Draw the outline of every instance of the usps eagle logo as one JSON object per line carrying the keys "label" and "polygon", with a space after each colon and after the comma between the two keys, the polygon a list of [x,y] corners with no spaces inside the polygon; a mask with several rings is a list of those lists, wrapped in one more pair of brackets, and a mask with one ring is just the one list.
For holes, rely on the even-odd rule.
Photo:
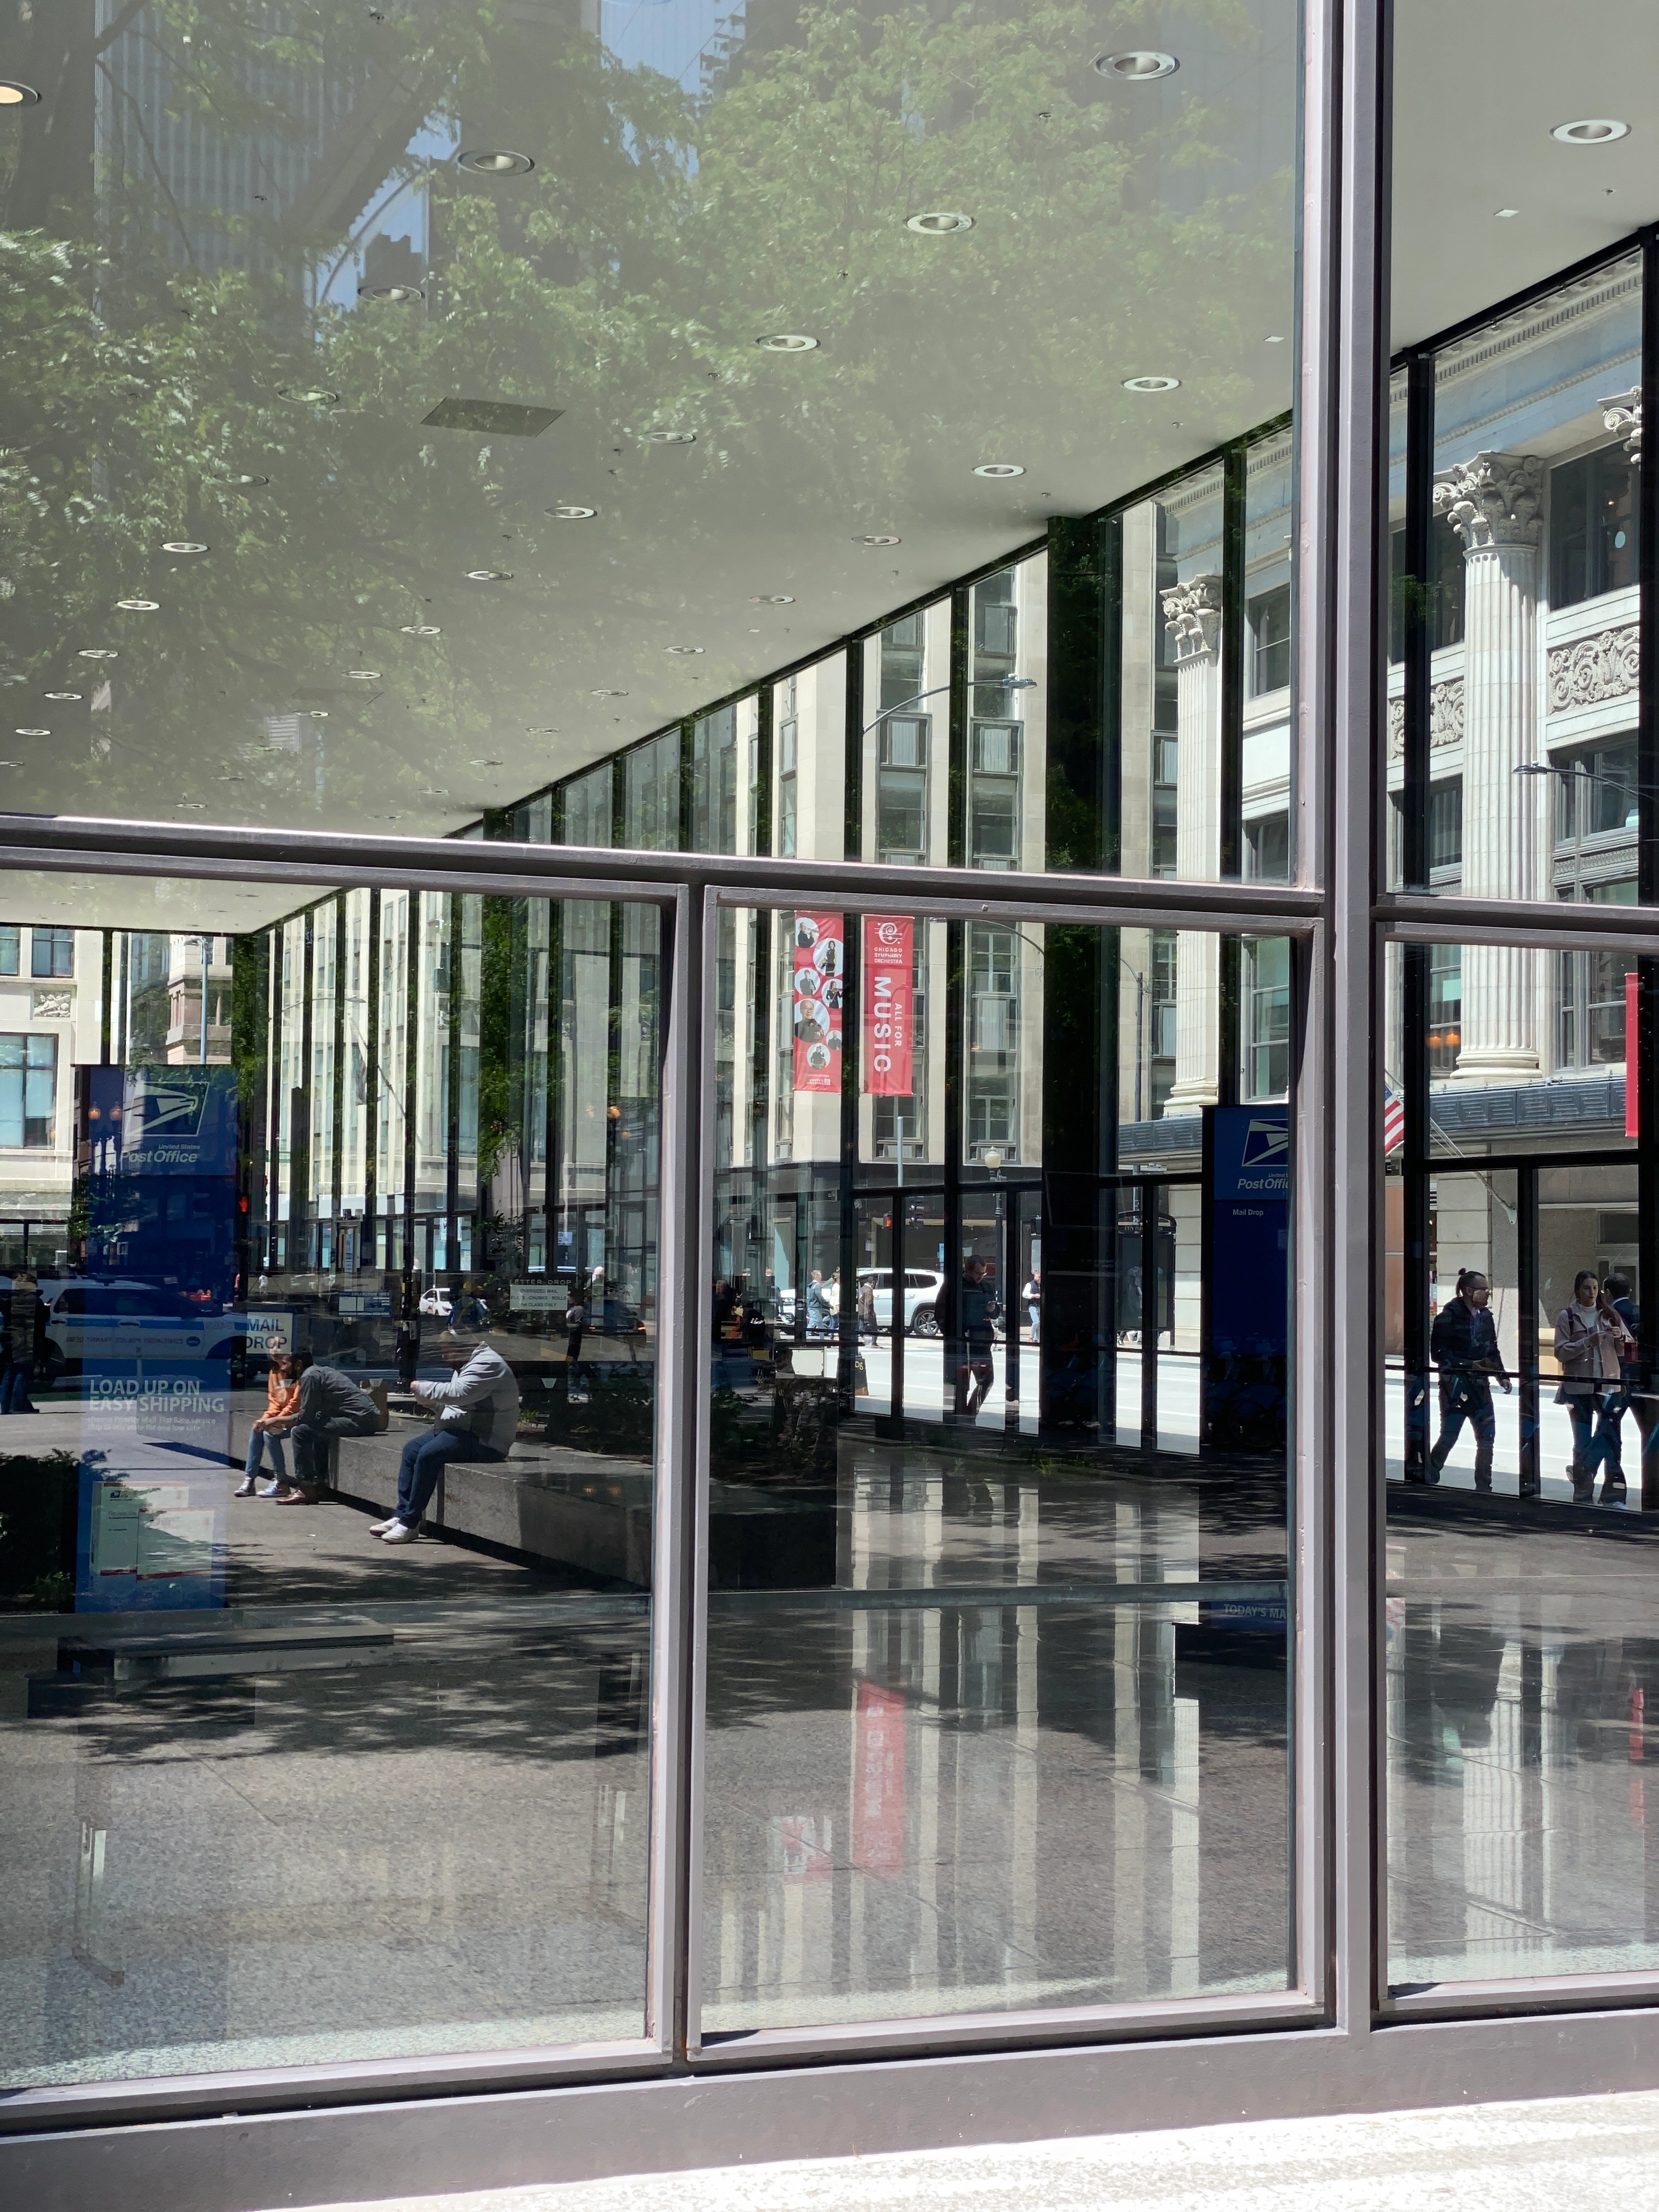
{"label": "usps eagle logo", "polygon": [[1242,1169],[1276,1166],[1285,1168],[1288,1166],[1289,1127],[1287,1122],[1252,1119],[1247,1128],[1240,1163]]}

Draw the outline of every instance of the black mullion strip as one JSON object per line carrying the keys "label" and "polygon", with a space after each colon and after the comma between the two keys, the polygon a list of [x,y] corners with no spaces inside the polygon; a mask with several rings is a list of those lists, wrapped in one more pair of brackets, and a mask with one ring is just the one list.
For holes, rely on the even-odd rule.
{"label": "black mullion strip", "polygon": [[1429,1054],[1428,1048],[1430,947],[1409,944],[1401,947],[1403,1158],[1402,1291],[1402,1352],[1406,1398],[1404,1468],[1407,1480],[1425,1480],[1431,1413],[1429,1402],[1429,1233],[1430,1188]]}
{"label": "black mullion strip", "polygon": [[[1656,440],[1648,440],[1638,476],[1638,899],[1644,906],[1659,903],[1659,465],[1656,465]],[[1638,1017],[1635,1057],[1638,1093],[1638,1200],[1640,1364],[1645,1391],[1659,1383],[1659,1159],[1653,1139],[1659,1122],[1659,958],[1644,955],[1637,961]],[[1641,381],[1644,429],[1659,426],[1659,226],[1650,226],[1640,234],[1644,277]]]}
{"label": "black mullion strip", "polygon": [[763,1178],[769,1165],[767,1136],[771,1079],[772,941],[772,910],[763,908],[753,909],[750,964],[750,1006],[753,1010],[750,1047],[750,1162],[756,1195],[756,1215],[760,1218]]}
{"label": "black mullion strip", "polygon": [[1140,1443],[1142,1449],[1156,1449],[1158,1439],[1158,1376],[1159,1214],[1161,1184],[1151,1179],[1139,1185],[1139,1213],[1141,1234],[1141,1280],[1140,1350],[1141,1367]]}
{"label": "black mullion strip", "polygon": [[628,753],[639,749],[631,745],[612,755],[609,763],[611,780],[611,846],[613,849],[627,849],[626,799],[626,772],[624,764]]}
{"label": "black mullion strip", "polygon": [[[697,849],[694,842],[696,832],[696,802],[695,720],[689,719],[680,722],[679,775],[678,780],[678,849],[686,853]],[[713,780],[711,775],[710,803],[713,799]]]}
{"label": "black mullion strip", "polygon": [[549,841],[550,844],[564,843],[565,816],[565,785],[561,783],[549,787],[550,812]]}
{"label": "black mullion strip", "polygon": [[[902,1186],[893,1193],[890,1255],[891,1275],[891,1293],[890,1302],[890,1424],[884,1433],[899,1441],[903,1436],[907,1302],[905,1293],[906,1206],[909,1194]],[[902,1139],[899,1173],[902,1170]]]}
{"label": "black mullion strip", "polygon": [[313,1123],[311,1092],[314,1065],[314,1025],[313,1018],[315,908],[307,909],[303,922],[301,1080],[295,1091],[291,1111],[289,1238],[289,1266],[290,1272],[310,1265],[308,1215],[311,1177]]}
{"label": "black mullion strip", "polygon": [[101,963],[100,982],[101,1006],[100,1056],[100,1064],[106,1066],[112,1062],[113,965],[113,932],[107,929],[101,932]]}
{"label": "black mullion strip", "polygon": [[273,1267],[276,1265],[276,1240],[278,1231],[281,1179],[280,1144],[283,1018],[282,981],[285,925],[278,924],[266,932],[269,946],[266,1021],[270,1059],[265,1073],[265,1112],[269,1134],[265,1167],[266,1264]]}
{"label": "black mullion strip", "polygon": [[849,913],[843,915],[843,1040],[840,1107],[839,1217],[838,1386],[844,1414],[850,1416],[856,1412],[855,1364],[860,1346],[856,1287],[857,1250],[855,1199],[860,1128],[860,1086],[859,1041],[861,1026],[856,1017],[861,1004],[861,916]]}
{"label": "black mullion strip", "polygon": [[548,951],[543,991],[545,1043],[544,1063],[544,1268],[550,1280],[557,1272],[559,1195],[562,1184],[562,1144],[564,1081],[564,901],[548,900]]}
{"label": "black mullion strip", "polygon": [[[607,946],[608,995],[605,1066],[605,1140],[604,1183],[605,1239],[603,1264],[605,1295],[616,1295],[617,1273],[613,1249],[621,1218],[621,1202],[623,1195],[617,1154],[621,1118],[621,1030],[623,987],[624,969],[623,931],[626,907],[620,902],[612,902],[608,909]],[[798,1295],[797,1306],[804,1314],[804,1297]]]}
{"label": "black mullion strip", "polygon": [[1400,817],[1400,881],[1406,889],[1427,889],[1429,880],[1428,821],[1430,757],[1431,631],[1428,611],[1432,573],[1435,368],[1433,355],[1424,349],[1410,356],[1407,370],[1405,541],[1403,574],[1395,587],[1401,594],[1403,686],[1403,779]]}
{"label": "black mullion strip", "polygon": [[969,684],[972,649],[972,588],[960,584],[951,592],[948,665],[947,849],[949,865],[966,866],[970,696]]}
{"label": "black mullion strip", "polygon": [[1247,452],[1242,441],[1226,448],[1223,466],[1222,567],[1220,653],[1221,723],[1219,773],[1219,874],[1223,879],[1238,878],[1243,873],[1243,766],[1244,688],[1244,598],[1246,548]]}
{"label": "black mullion strip", "polygon": [[757,856],[770,856],[773,844],[774,750],[774,693],[769,683],[756,696],[756,771],[754,852]]}
{"label": "black mullion strip", "polygon": [[331,1170],[329,1181],[331,1217],[335,1224],[336,1262],[337,1267],[338,1225],[343,1206],[343,1144],[345,951],[347,916],[345,894],[338,894],[335,900],[333,979],[333,1061],[331,1091]]}
{"label": "black mullion strip", "polygon": [[845,692],[844,743],[845,808],[842,857],[856,862],[861,856],[863,825],[863,764],[865,644],[863,639],[850,640],[845,649]]}
{"label": "black mullion strip", "polygon": [[[967,1354],[963,1339],[961,1191],[963,1120],[963,1103],[966,985],[966,924],[959,919],[946,921],[945,1011],[943,1083],[943,1236],[945,1249],[941,1295],[948,1319],[941,1333],[944,1358],[943,1407],[946,1425],[954,1424],[956,1370]],[[902,1316],[902,1291],[896,1284],[896,1313]]]}
{"label": "black mullion strip", "polygon": [[1243,945],[1237,935],[1223,934],[1218,942],[1217,1103],[1225,1106],[1237,1103],[1240,1097],[1243,1049]]}
{"label": "black mullion strip", "polygon": [[379,1212],[379,1115],[380,1109],[380,930],[381,892],[377,889],[369,891],[366,957],[365,1118],[364,1147],[365,1175],[363,1215],[364,1232],[369,1239],[371,1266],[378,1244],[376,1225]]}
{"label": "black mullion strip", "polygon": [[420,973],[425,928],[427,893],[410,890],[406,895],[405,951],[405,1041],[403,1100],[404,1127],[404,1263],[405,1319],[412,1316],[415,1308],[408,1290],[417,1271],[424,1270],[424,1253],[416,1253],[416,1210],[417,1182],[417,1113],[419,1073],[419,1032],[422,1008]]}
{"label": "black mullion strip", "polygon": [[[1123,761],[1122,703],[1122,605],[1124,584],[1123,515],[1117,512],[1103,520],[1099,535],[1102,590],[1102,685],[1099,774],[1101,830],[1098,860],[1103,873],[1121,873],[1122,764]],[[1113,1125],[1115,1131],[1116,1104],[1114,1092]],[[1116,1165],[1115,1148],[1111,1166]]]}
{"label": "black mullion strip", "polygon": [[457,1269],[459,1249],[461,1013],[464,985],[462,894],[452,893],[448,897],[447,1084],[445,1208],[446,1212],[446,1265],[449,1272]]}
{"label": "black mullion strip", "polygon": [[[1099,931],[1099,987],[1097,1174],[1100,1180],[1096,1203],[1097,1296],[1096,1341],[1101,1347],[1098,1362],[1097,1442],[1109,1448],[1115,1445],[1117,1400],[1118,1201],[1117,1187],[1120,1106],[1121,933],[1105,927]],[[1020,1286],[1005,1278],[1005,1297],[1013,1313],[1012,1297]]]}
{"label": "black mullion strip", "polygon": [[1538,1288],[1539,1255],[1538,1170],[1521,1169],[1516,1173],[1518,1335],[1517,1350],[1520,1434],[1519,1488],[1522,1497],[1540,1495],[1540,1468]]}

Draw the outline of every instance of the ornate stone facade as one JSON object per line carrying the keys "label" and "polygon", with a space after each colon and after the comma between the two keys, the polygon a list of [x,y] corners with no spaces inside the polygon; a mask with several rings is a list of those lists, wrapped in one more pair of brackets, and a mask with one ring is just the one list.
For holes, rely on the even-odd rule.
{"label": "ornate stone facade", "polygon": [[1603,410],[1604,427],[1610,432],[1626,431],[1623,448],[1632,462],[1639,463],[1641,457],[1642,431],[1642,398],[1640,386],[1636,386],[1627,392],[1605,398],[1598,403]]}
{"label": "ornate stone facade", "polygon": [[[1439,749],[1462,744],[1464,732],[1464,684],[1460,676],[1433,684],[1431,691],[1430,748]],[[1389,700],[1389,757],[1391,762],[1403,758],[1404,696]]]}
{"label": "ornate stone facade", "polygon": [[1618,629],[1610,629],[1550,649],[1547,654],[1547,711],[1553,714],[1589,706],[1637,692],[1638,684],[1639,653],[1638,628],[1632,624]]}

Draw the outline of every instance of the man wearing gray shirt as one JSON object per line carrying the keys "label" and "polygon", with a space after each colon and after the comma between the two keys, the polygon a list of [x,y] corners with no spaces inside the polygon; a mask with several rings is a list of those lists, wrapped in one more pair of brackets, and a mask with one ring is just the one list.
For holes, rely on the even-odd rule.
{"label": "man wearing gray shirt", "polygon": [[380,1413],[373,1400],[343,1371],[316,1364],[309,1352],[301,1352],[293,1356],[289,1371],[299,1378],[299,1396],[294,1414],[287,1424],[267,1431],[271,1435],[290,1435],[294,1440],[296,1486],[280,1492],[274,1502],[283,1505],[313,1502],[327,1482],[328,1446],[333,1438],[374,1434],[380,1426]]}
{"label": "man wearing gray shirt", "polygon": [[392,1515],[369,1531],[392,1545],[412,1541],[444,1467],[451,1462],[505,1461],[517,1431],[520,1408],[519,1386],[505,1359],[483,1340],[446,1330],[440,1341],[440,1352],[454,1373],[447,1382],[414,1382],[413,1393],[438,1409],[438,1418],[431,1431],[410,1438],[404,1447],[399,1471],[398,1504]]}

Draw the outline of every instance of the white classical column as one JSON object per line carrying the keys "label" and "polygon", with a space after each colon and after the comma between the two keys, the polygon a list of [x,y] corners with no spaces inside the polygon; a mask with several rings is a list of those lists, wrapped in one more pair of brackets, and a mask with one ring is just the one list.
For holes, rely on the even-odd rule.
{"label": "white classical column", "polygon": [[[1436,510],[1448,516],[1463,546],[1465,562],[1462,891],[1472,897],[1534,899],[1541,896],[1538,796],[1530,777],[1516,772],[1538,762],[1539,736],[1536,623],[1543,466],[1535,456],[1488,451],[1436,476]],[[1456,1079],[1490,1084],[1533,1075],[1540,1070],[1533,952],[1471,945],[1463,954],[1461,1042]]]}
{"label": "white classical column", "polygon": [[[1165,622],[1174,647],[1177,679],[1177,740],[1176,830],[1177,873],[1184,880],[1216,880],[1219,872],[1221,781],[1221,677],[1219,652],[1222,615],[1222,578],[1207,573],[1162,593]],[[1177,962],[1176,1079],[1166,1106],[1167,1114],[1194,1113],[1218,1097],[1219,939],[1209,933],[1185,933],[1180,938]]]}

